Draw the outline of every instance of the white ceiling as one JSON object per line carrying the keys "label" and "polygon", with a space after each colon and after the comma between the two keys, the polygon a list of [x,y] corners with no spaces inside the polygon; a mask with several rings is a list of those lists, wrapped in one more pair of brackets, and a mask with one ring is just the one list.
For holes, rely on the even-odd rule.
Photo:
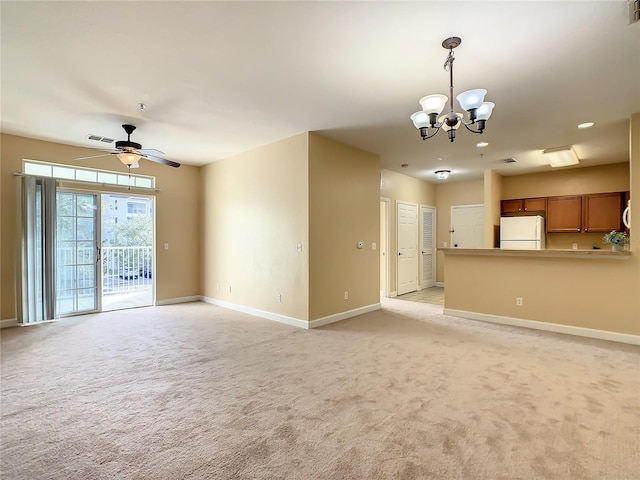
{"label": "white ceiling", "polygon": [[[164,151],[166,158],[194,165],[200,165],[310,130],[380,155],[382,166],[434,182],[433,170],[447,168],[453,172],[448,181],[481,178],[484,169],[494,169],[505,175],[548,170],[541,149],[573,144],[583,166],[628,161],[628,118],[640,109],[640,22],[630,25],[628,1],[451,1],[441,2],[28,2],[1,2],[2,132],[100,149],[100,143],[85,138],[90,133],[120,140],[127,138],[119,125],[130,122],[138,127],[131,140]],[[455,94],[471,88],[486,88],[496,106],[483,136],[460,130],[453,145],[443,132],[424,142],[409,119],[422,96],[432,93],[448,94],[449,74],[442,69],[447,52],[440,44],[447,36],[461,36],[463,44],[455,50]],[[595,120],[594,128],[579,131],[576,124]],[[504,165],[502,159],[515,156],[519,163]],[[484,150],[474,146],[479,141],[490,142]],[[148,105],[142,112],[138,107],[140,101]]]}

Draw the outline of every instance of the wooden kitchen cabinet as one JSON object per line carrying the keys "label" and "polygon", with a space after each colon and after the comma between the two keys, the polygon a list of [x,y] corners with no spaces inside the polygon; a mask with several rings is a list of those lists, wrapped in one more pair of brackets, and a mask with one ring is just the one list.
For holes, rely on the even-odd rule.
{"label": "wooden kitchen cabinet", "polygon": [[501,211],[504,215],[504,213],[515,213],[523,211],[524,205],[523,199],[511,199],[509,200],[501,200]]}
{"label": "wooden kitchen cabinet", "polygon": [[622,213],[624,209],[624,192],[614,192],[610,193],[592,194],[582,196],[584,199],[584,205],[583,232],[588,233],[609,232],[613,230],[617,231],[621,231],[625,228],[622,223]]}
{"label": "wooden kitchen cabinet", "polygon": [[530,198],[524,199],[524,211],[531,212],[529,211],[541,212],[545,212],[547,204],[547,197],[539,197],[537,198]]}
{"label": "wooden kitchen cabinet", "polygon": [[582,230],[582,219],[583,221],[582,209],[583,203],[581,194],[580,195],[547,197],[547,207],[546,224],[548,233],[580,233]]}
{"label": "wooden kitchen cabinet", "polygon": [[546,209],[546,197],[539,197],[535,198],[501,200],[501,213],[506,214],[524,212],[544,212]]}

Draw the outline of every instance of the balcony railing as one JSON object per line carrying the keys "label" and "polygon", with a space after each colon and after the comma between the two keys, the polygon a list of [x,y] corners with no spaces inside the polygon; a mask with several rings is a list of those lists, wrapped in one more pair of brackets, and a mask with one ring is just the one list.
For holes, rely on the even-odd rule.
{"label": "balcony railing", "polygon": [[152,269],[152,247],[136,246],[132,247],[102,247],[102,269],[103,295],[136,291],[151,288],[153,272]]}

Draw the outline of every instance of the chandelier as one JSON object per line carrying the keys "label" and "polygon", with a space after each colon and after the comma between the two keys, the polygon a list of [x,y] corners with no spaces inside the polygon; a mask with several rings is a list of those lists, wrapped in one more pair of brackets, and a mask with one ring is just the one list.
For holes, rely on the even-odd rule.
{"label": "chandelier", "polygon": [[[415,113],[410,117],[421,136],[423,141],[436,135],[441,128],[446,131],[451,142],[455,140],[456,130],[462,125],[471,132],[481,134],[485,127],[486,122],[490,117],[495,104],[491,102],[484,102],[484,97],[488,91],[484,89],[472,89],[459,94],[456,98],[461,108],[468,113],[469,119],[465,120],[462,113],[454,112],[453,67],[454,55],[452,50],[461,44],[461,39],[457,37],[449,37],[442,42],[442,46],[450,51],[444,63],[444,69],[450,73],[450,98],[439,94],[427,95],[419,100],[422,110]],[[448,99],[450,104],[450,113],[440,116]],[[431,128],[433,133],[428,133]]]}

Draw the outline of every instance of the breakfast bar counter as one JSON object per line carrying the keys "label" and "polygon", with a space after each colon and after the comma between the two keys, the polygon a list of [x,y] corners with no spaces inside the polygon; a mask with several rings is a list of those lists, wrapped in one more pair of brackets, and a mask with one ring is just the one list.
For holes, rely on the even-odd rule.
{"label": "breakfast bar counter", "polygon": [[446,255],[464,255],[479,256],[516,257],[553,258],[557,258],[604,259],[626,260],[630,258],[631,252],[627,250],[615,251],[608,249],[583,249],[579,250],[575,249],[553,249],[531,250],[518,250],[494,248],[476,248],[472,249],[458,248],[438,248]]}

